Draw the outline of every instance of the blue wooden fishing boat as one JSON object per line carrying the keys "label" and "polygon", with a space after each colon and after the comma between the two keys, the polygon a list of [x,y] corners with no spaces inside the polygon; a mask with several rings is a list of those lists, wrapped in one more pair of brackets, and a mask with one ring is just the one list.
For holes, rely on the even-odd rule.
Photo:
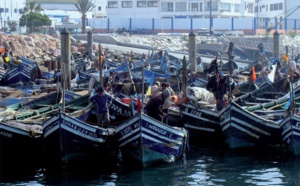
{"label": "blue wooden fishing boat", "polygon": [[88,162],[91,159],[96,159],[100,160],[107,161],[112,152],[108,141],[113,138],[114,133],[114,129],[107,129],[101,128],[97,126],[88,124],[83,121],[89,116],[89,110],[83,111],[81,115],[74,117],[59,110],[57,114],[46,121],[42,124],[43,128],[44,145],[45,151],[47,155],[52,161],[61,165],[65,165],[73,162],[84,161]]}
{"label": "blue wooden fishing boat", "polygon": [[300,156],[300,119],[299,115],[290,113],[287,117],[280,122],[280,128],[281,132],[282,140],[285,144],[286,145],[289,152],[296,156]]}
{"label": "blue wooden fishing boat", "polygon": [[[8,106],[7,107],[12,109],[16,111],[20,109],[37,109],[43,107],[48,107],[55,104],[59,103],[62,97],[62,95],[61,91],[55,91],[35,99],[29,100],[25,102],[12,104]],[[81,95],[75,93],[70,91],[65,91],[65,100],[68,101],[80,97]]]}
{"label": "blue wooden fishing boat", "polygon": [[11,63],[11,69],[5,73],[5,74],[2,79],[4,85],[22,84],[27,83],[33,81],[34,76],[37,74],[37,67],[36,63],[24,57],[22,57],[22,62],[19,64]]}
{"label": "blue wooden fishing boat", "polygon": [[[208,139],[208,138],[216,142],[217,141],[223,140],[218,111],[214,109],[211,107],[209,108],[210,105],[206,104],[197,103],[193,104],[189,103],[185,103],[181,105],[180,104],[181,122],[185,128],[189,131],[190,135],[191,141],[201,141],[204,139]],[[215,107],[215,105],[212,106]]]}
{"label": "blue wooden fishing boat", "polygon": [[135,115],[134,117],[118,126],[116,129],[118,144],[120,150],[122,154],[122,160],[125,162],[134,162],[138,165],[143,167],[147,167],[157,163],[166,162],[172,162],[181,157],[185,154],[188,144],[188,134],[186,130],[182,128],[173,127],[169,126],[149,117],[144,114],[139,115]]}
{"label": "blue wooden fishing boat", "polygon": [[[0,135],[1,148],[1,152],[9,152],[13,149],[17,150],[22,149],[25,151],[19,151],[22,155],[29,154],[26,152],[31,151],[38,152],[42,148],[41,144],[42,140],[42,134],[43,130],[41,124],[46,120],[56,114],[61,104],[59,103],[52,105],[43,105],[37,109],[29,109],[34,105],[30,105],[35,102],[29,102],[24,105],[25,111],[17,113],[11,114],[12,108],[7,108],[10,109],[7,114],[2,116],[4,110],[1,110]],[[88,96],[82,96],[66,102],[66,110],[69,114],[73,116],[84,120],[89,113],[91,108],[91,104],[88,105]],[[42,98],[47,99],[47,96]],[[81,106],[83,105],[87,105],[86,107]]]}
{"label": "blue wooden fishing boat", "polygon": [[39,125],[33,123],[29,124],[23,124],[16,121],[11,121],[9,122],[0,122],[0,163],[2,164],[6,161],[11,160],[11,162],[30,161],[36,157],[40,156],[42,151],[42,127]]}
{"label": "blue wooden fishing boat", "polygon": [[224,134],[226,144],[231,148],[256,147],[258,146],[271,147],[277,146],[281,142],[280,132],[280,128],[279,123],[274,121],[268,120],[253,113],[243,108],[236,103],[233,100],[227,104],[220,112],[220,123],[222,128],[223,136]]}

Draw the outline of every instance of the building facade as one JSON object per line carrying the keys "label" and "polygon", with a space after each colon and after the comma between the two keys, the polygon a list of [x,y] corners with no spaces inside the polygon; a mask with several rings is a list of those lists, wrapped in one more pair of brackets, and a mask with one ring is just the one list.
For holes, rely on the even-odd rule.
{"label": "building facade", "polygon": [[276,29],[275,27],[276,21],[278,25],[278,29],[283,29],[289,25],[294,24],[296,19],[296,23],[299,21],[297,21],[300,17],[300,1],[290,0],[256,0],[255,7],[255,16],[257,20],[257,28],[260,29]]}
{"label": "building facade", "polygon": [[[77,9],[75,5],[79,1],[75,0],[58,0],[54,1],[44,0],[35,0],[37,4],[41,4],[41,6],[44,10],[44,13],[50,17],[60,17],[64,14],[69,17],[72,18],[81,18],[81,14],[77,11]],[[92,11],[91,11],[87,13],[87,18],[106,18],[107,16],[106,11],[107,1],[105,0],[91,0],[93,7]]]}
{"label": "building facade", "polygon": [[200,18],[214,17],[215,18],[238,17],[254,17],[254,10],[255,0],[162,0],[158,1],[150,0],[145,1],[133,0],[132,1],[126,0],[119,1],[113,0],[108,0],[107,9],[107,14],[109,18],[116,18],[120,17],[127,18],[183,18],[191,17]]}
{"label": "building facade", "polygon": [[22,14],[23,10],[24,9],[26,0],[1,0],[0,7],[0,29],[7,28],[8,24],[6,24],[10,21],[19,22],[19,19]]}

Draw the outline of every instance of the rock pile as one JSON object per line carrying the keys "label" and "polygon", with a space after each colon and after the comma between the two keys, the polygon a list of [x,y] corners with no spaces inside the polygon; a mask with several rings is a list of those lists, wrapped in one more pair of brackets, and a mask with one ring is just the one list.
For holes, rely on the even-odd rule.
{"label": "rock pile", "polygon": [[[12,50],[15,56],[27,56],[32,55],[38,57],[46,53],[50,53],[55,56],[59,56],[61,47],[60,44],[60,35],[56,35],[52,36],[41,34],[17,35],[12,35],[0,34],[0,45]],[[127,43],[138,44],[143,45],[154,46],[158,49],[167,49],[167,48],[171,51],[188,51],[188,35],[119,35],[115,34],[111,36],[120,42]],[[281,48],[287,45],[294,49],[294,54],[299,52],[298,48],[300,48],[300,36],[292,37],[288,35],[281,35]],[[196,36],[197,43],[218,44],[222,44],[216,37]],[[72,42],[71,52],[77,52],[84,53],[87,49],[87,43],[83,41],[84,42]],[[97,49],[97,45],[93,45],[93,50]],[[250,37],[262,37],[260,36],[247,36]]]}
{"label": "rock pile", "polygon": [[[188,49],[188,43],[189,37],[186,33],[186,35],[133,35],[121,35],[115,34],[111,36],[120,42],[136,44],[138,44],[152,46],[156,47],[158,49],[167,49],[167,48],[171,51],[187,51]],[[196,39],[196,43],[201,43],[199,42],[211,44],[212,43],[217,44],[221,44],[215,37],[197,36]]]}
{"label": "rock pile", "polygon": [[[56,56],[59,56],[61,51],[61,42],[59,36],[60,35],[53,36],[41,34],[18,35],[14,35],[0,34],[0,45],[4,46],[6,48],[10,51],[13,51],[13,55],[21,57],[22,56],[34,56],[37,58],[41,57],[42,55],[49,54]],[[72,43],[71,50],[71,52],[79,52],[84,53],[87,49],[87,44],[85,43]],[[93,46],[94,49],[96,49],[96,46]]]}

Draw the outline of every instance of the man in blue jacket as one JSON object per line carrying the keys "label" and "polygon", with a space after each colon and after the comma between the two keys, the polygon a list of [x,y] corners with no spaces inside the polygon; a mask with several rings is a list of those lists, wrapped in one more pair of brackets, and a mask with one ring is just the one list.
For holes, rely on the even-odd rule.
{"label": "man in blue jacket", "polygon": [[104,93],[104,89],[103,87],[99,87],[96,94],[91,97],[90,100],[92,103],[97,104],[97,120],[98,125],[104,124],[108,124],[110,122],[109,115],[109,110],[108,106],[112,99],[109,95]]}

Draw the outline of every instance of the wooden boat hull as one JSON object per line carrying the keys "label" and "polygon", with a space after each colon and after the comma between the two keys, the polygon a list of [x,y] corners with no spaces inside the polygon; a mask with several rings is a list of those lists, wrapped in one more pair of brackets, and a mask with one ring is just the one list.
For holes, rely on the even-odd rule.
{"label": "wooden boat hull", "polygon": [[281,121],[280,125],[282,140],[286,145],[289,152],[296,156],[300,156],[300,117],[293,114],[294,115],[290,115],[283,120]]}
{"label": "wooden boat hull", "polygon": [[41,156],[42,150],[42,128],[38,129],[38,126],[34,125],[20,124],[21,123],[16,124],[12,124],[0,122],[0,140],[1,164],[8,160],[12,160],[13,162],[20,161],[28,161],[27,157],[28,158],[33,159],[35,157]]}
{"label": "wooden boat hull", "polygon": [[4,84],[6,85],[10,85],[20,83],[27,83],[31,81],[32,81],[32,76],[30,75],[34,73],[36,69],[35,70],[35,65],[31,64],[25,65],[27,64],[19,64],[21,65],[13,66],[13,68],[5,74],[3,78],[4,78]]}
{"label": "wooden boat hull", "polygon": [[138,165],[144,167],[150,166],[157,163],[166,162],[172,162],[184,155],[186,148],[188,144],[188,132],[184,129],[176,128],[166,125],[143,114],[141,116],[137,115],[130,120],[124,123],[118,127],[116,129],[117,136],[119,149],[121,150],[122,156],[123,161],[134,162]]}
{"label": "wooden boat hull", "polygon": [[215,141],[221,140],[223,139],[219,117],[219,116],[218,112],[205,108],[200,108],[195,107],[195,105],[185,103],[183,104],[182,104],[180,108],[181,112],[181,121],[183,122],[183,126],[188,130],[190,135],[191,141],[205,139],[209,138],[214,140]]}
{"label": "wooden boat hull", "polygon": [[232,101],[224,108],[220,112],[220,122],[222,129],[223,134],[225,138],[225,142],[228,144],[229,148],[242,148],[247,147],[266,146],[271,147],[280,144],[280,129],[279,124],[271,120],[267,120],[252,113],[242,108],[234,102]]}
{"label": "wooden boat hull", "polygon": [[[110,150],[108,147],[107,140],[113,136],[113,131],[109,129],[104,129],[96,126],[90,125],[78,119],[63,113],[60,111],[57,115],[51,118],[42,124],[43,128],[44,144],[46,153],[51,159],[53,163],[53,161],[60,164],[66,164],[79,161],[85,161],[87,162],[91,159],[101,159],[101,157],[109,158],[108,157]],[[87,118],[88,112],[82,115],[82,119]]]}

